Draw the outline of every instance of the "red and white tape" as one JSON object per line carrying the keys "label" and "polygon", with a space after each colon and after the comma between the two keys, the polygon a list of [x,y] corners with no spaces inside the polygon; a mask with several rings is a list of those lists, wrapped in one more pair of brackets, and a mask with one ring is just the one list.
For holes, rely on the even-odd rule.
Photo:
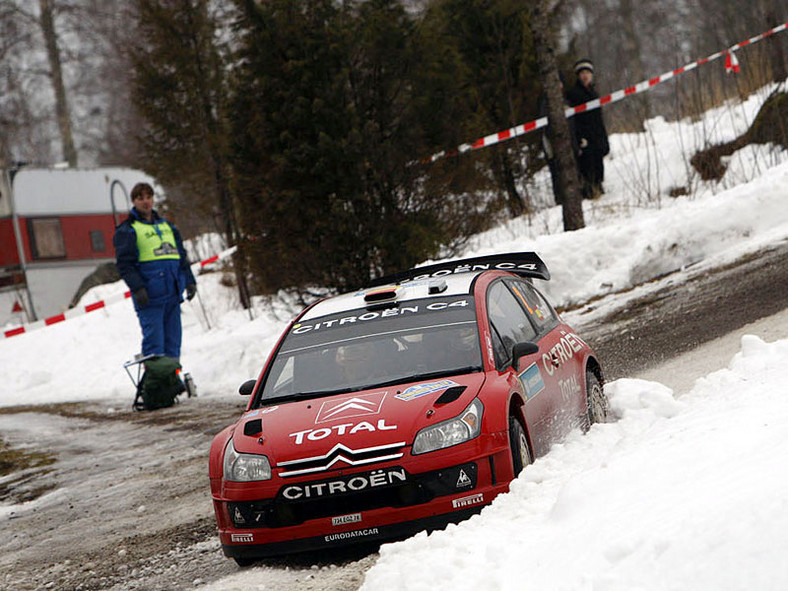
{"label": "red and white tape", "polygon": [[[131,292],[128,290],[122,293],[115,294],[102,300],[83,306],[72,308],[63,313],[38,321],[7,330],[2,333],[3,338],[8,338],[30,332],[34,330],[62,322],[71,318],[99,310],[117,302],[122,301],[131,297]],[[193,271],[200,271],[206,266],[228,257],[235,253],[238,247],[234,246],[222,252],[209,258],[191,265]]]}
{"label": "red and white tape", "polygon": [[[586,103],[565,109],[566,116],[571,117],[579,113],[600,108],[605,105],[619,101],[627,97],[644,92],[663,82],[724,56],[726,57],[726,68],[730,71],[738,71],[738,62],[735,57],[734,52],[743,47],[753,44],[788,28],[788,21],[761,34],[736,44],[727,49],[660,75],[616,91]],[[422,160],[426,163],[433,162],[441,158],[487,147],[531,132],[547,126],[548,120],[546,116],[478,139],[471,143],[462,144],[455,149],[442,151]],[[58,323],[70,318],[98,310],[117,302],[131,297],[130,291],[78,308],[73,308],[62,314],[5,331],[3,337],[8,338],[29,332],[38,328]],[[201,268],[233,254],[237,247],[233,247],[223,252],[191,266]]]}
{"label": "red and white tape", "polygon": [[[616,91],[604,96],[574,107],[570,107],[565,110],[566,117],[571,117],[579,113],[600,108],[605,105],[619,101],[627,97],[644,92],[663,82],[724,56],[726,57],[726,70],[738,72],[738,62],[735,57],[734,52],[741,48],[755,43],[763,39],[785,30],[788,26],[787,22],[768,30],[762,34],[736,44],[727,49],[668,72]],[[471,143],[463,144],[454,149],[442,151],[423,159],[423,163],[433,162],[441,158],[491,146],[528,133],[547,126],[548,122],[547,117],[542,117],[537,119],[478,139]]]}

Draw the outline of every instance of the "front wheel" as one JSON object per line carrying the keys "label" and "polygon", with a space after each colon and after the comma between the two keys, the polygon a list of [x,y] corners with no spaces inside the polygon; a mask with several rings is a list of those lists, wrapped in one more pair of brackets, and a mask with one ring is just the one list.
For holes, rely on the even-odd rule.
{"label": "front wheel", "polygon": [[510,447],[512,455],[514,477],[517,477],[524,468],[531,463],[531,455],[525,431],[520,422],[515,416],[509,416],[509,431]]}
{"label": "front wheel", "polygon": [[586,378],[587,405],[588,423],[589,428],[593,423],[604,423],[609,421],[610,415],[610,408],[609,401],[597,376],[591,371],[586,371]]}

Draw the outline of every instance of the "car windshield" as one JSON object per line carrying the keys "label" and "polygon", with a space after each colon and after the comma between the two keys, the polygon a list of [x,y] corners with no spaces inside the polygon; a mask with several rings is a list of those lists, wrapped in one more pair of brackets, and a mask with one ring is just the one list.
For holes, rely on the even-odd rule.
{"label": "car windshield", "polygon": [[294,325],[285,338],[266,376],[262,394],[257,403],[280,399],[318,396],[343,392],[349,392],[417,380],[482,370],[481,353],[473,298],[469,295],[408,301],[393,307],[375,310],[356,310],[312,319]]}

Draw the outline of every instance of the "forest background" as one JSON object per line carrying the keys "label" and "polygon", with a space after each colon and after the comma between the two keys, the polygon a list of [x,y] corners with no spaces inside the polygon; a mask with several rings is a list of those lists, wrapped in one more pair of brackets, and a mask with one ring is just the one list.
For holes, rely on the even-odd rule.
{"label": "forest background", "polygon": [[[786,6],[777,0],[559,0],[0,0],[0,168],[67,162],[72,167],[119,165],[140,168],[154,176],[167,193],[166,208],[187,237],[214,231],[239,248],[234,267],[241,300],[286,289],[308,298],[315,289],[353,289],[378,276],[458,252],[469,237],[509,217],[528,215],[541,205],[533,200],[528,182],[545,165],[537,132],[486,149],[425,163],[426,156],[536,118],[539,95],[558,70],[573,84],[572,65],[580,57],[594,60],[601,95],[699,59],[785,22]],[[646,118],[691,118],[730,98],[742,97],[769,81],[786,80],[787,33],[738,52],[743,72],[731,80],[722,67],[697,69],[655,89],[603,109],[609,132],[640,131]]]}

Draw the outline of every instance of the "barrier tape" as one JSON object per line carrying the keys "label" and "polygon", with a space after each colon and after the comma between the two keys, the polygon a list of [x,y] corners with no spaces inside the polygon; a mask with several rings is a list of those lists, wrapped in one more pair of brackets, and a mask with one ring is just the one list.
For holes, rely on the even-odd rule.
{"label": "barrier tape", "polygon": [[[122,293],[115,294],[102,300],[83,306],[72,308],[63,313],[38,321],[7,330],[2,333],[4,338],[8,338],[26,333],[41,328],[62,322],[69,319],[102,309],[112,304],[131,298],[131,292],[128,290]],[[193,271],[200,271],[206,266],[228,257],[235,253],[237,246],[234,246],[222,252],[209,258],[191,265]]]}
{"label": "barrier tape", "polygon": [[[616,91],[604,96],[574,107],[569,107],[564,111],[567,118],[583,112],[598,109],[605,105],[619,101],[627,97],[644,92],[663,82],[710,62],[726,55],[726,69],[738,72],[738,63],[735,58],[734,52],[741,48],[755,43],[782,31],[788,29],[788,21],[761,34],[736,44],[727,49],[673,70]],[[442,151],[422,159],[422,163],[430,163],[444,157],[453,156],[470,151],[488,147],[531,132],[549,125],[547,116],[477,139],[471,143],[463,144],[454,149]]]}
{"label": "barrier tape", "polygon": [[[761,34],[736,44],[727,49],[655,77],[648,79],[577,106],[566,108],[565,113],[567,118],[583,112],[594,110],[636,94],[644,92],[663,82],[725,56],[726,60],[726,69],[738,71],[738,63],[733,52],[788,29],[788,21]],[[421,160],[424,164],[433,162],[441,158],[487,147],[531,132],[547,126],[548,118],[543,117],[478,139],[471,143],[463,144],[454,149],[442,151]],[[79,308],[73,308],[64,313],[39,321],[4,331],[3,337],[8,338],[29,332],[36,329],[58,323],[70,318],[98,310],[117,302],[131,297],[130,290]],[[193,269],[197,267],[202,268],[235,253],[236,247],[232,247],[219,254],[192,265]]]}

